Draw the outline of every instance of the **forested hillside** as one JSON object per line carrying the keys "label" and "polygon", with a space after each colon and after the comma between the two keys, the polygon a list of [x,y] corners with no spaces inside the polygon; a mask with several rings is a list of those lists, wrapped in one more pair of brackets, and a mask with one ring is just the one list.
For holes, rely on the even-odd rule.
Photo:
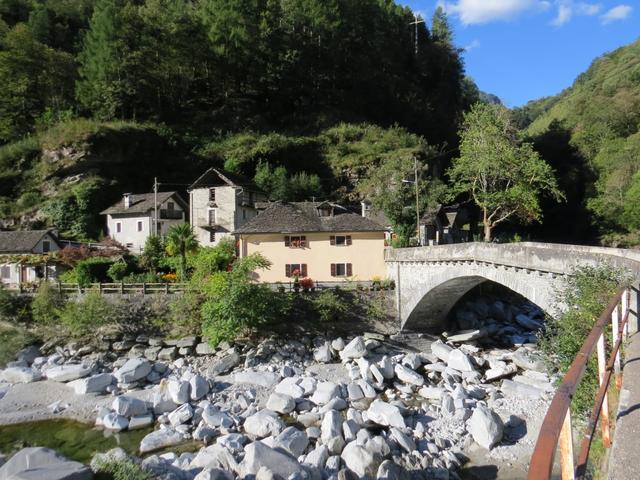
{"label": "forested hillside", "polygon": [[[5,224],[56,224],[75,237],[94,238],[99,235],[97,212],[124,190],[149,190],[154,174],[166,182],[184,183],[208,165],[216,164],[259,179],[278,198],[299,198],[314,196],[339,199],[362,196],[355,189],[359,176],[396,155],[411,163],[414,155],[420,158],[426,174],[441,172],[446,155],[427,163],[435,148],[443,150],[454,148],[461,113],[481,95],[474,83],[464,76],[464,66],[445,15],[439,9],[430,21],[413,26],[414,12],[388,0],[0,0],[0,145],[0,206]],[[61,220],[59,211],[78,205],[81,218]],[[101,192],[94,200],[88,200],[91,191]],[[71,195],[68,184],[81,193]]]}
{"label": "forested hillside", "polygon": [[559,235],[567,229],[577,238],[599,234],[602,240],[609,244],[634,245],[640,243],[640,150],[640,40],[596,59],[588,70],[579,76],[572,87],[555,96],[535,101],[514,112],[514,116],[543,155],[556,169],[559,175],[561,186],[567,193],[567,202],[561,207],[549,207],[545,217],[544,230],[553,230]]}

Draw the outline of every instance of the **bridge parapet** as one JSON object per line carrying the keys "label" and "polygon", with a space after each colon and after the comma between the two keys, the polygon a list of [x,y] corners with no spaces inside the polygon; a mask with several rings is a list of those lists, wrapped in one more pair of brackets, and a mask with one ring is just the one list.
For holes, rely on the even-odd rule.
{"label": "bridge parapet", "polygon": [[618,268],[626,268],[640,278],[640,251],[611,248],[527,242],[508,244],[473,243],[469,243],[398,249],[387,249],[385,253],[389,276],[396,281],[396,299],[401,329],[429,329],[441,324],[453,306],[461,296],[475,286],[487,280],[501,284],[522,295],[552,314],[555,291],[559,287],[562,276],[569,274],[575,267],[606,263]]}

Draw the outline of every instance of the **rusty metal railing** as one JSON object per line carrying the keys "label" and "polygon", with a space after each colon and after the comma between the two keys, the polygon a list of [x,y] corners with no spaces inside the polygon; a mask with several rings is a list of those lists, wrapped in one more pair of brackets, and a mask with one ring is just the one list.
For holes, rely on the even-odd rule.
{"label": "rusty metal railing", "polygon": [[[606,448],[611,447],[611,433],[609,416],[608,393],[609,384],[613,373],[616,387],[620,390],[622,382],[620,350],[621,344],[628,334],[628,326],[630,291],[624,287],[613,298],[594,326],[564,377],[550,405],[542,425],[529,467],[528,480],[542,480],[551,478],[556,450],[560,449],[561,480],[582,479],[586,476],[589,452],[599,419],[603,443]],[[574,458],[571,414],[570,409],[571,400],[586,370],[589,359],[595,349],[598,361],[599,387],[592,412],[589,418],[580,447],[577,463]],[[607,344],[607,329],[610,324],[612,333],[612,346],[609,358],[606,358]]]}

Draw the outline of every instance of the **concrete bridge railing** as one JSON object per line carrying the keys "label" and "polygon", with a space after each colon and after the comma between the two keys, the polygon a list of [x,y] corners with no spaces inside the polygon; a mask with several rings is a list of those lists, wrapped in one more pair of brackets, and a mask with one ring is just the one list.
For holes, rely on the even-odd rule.
{"label": "concrete bridge railing", "polygon": [[[498,283],[520,294],[553,315],[555,304],[555,293],[562,283],[565,276],[578,266],[588,265],[593,266],[605,263],[614,267],[626,269],[640,279],[640,252],[623,249],[555,244],[524,242],[511,244],[469,243],[400,249],[387,249],[385,253],[388,275],[396,282],[396,301],[401,329],[418,331],[432,329],[442,325],[448,313],[459,299],[473,287],[487,281]],[[637,328],[637,320],[633,318],[631,329]],[[632,306],[637,305],[637,299],[634,291]]]}

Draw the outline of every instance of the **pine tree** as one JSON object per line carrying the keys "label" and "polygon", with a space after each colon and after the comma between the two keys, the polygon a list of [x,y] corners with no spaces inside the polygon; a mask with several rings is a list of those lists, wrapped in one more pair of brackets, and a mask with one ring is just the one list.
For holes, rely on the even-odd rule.
{"label": "pine tree", "polygon": [[438,6],[435,11],[432,18],[432,38],[436,41],[448,44],[452,44],[453,40],[453,34],[446,14],[442,6]]}

